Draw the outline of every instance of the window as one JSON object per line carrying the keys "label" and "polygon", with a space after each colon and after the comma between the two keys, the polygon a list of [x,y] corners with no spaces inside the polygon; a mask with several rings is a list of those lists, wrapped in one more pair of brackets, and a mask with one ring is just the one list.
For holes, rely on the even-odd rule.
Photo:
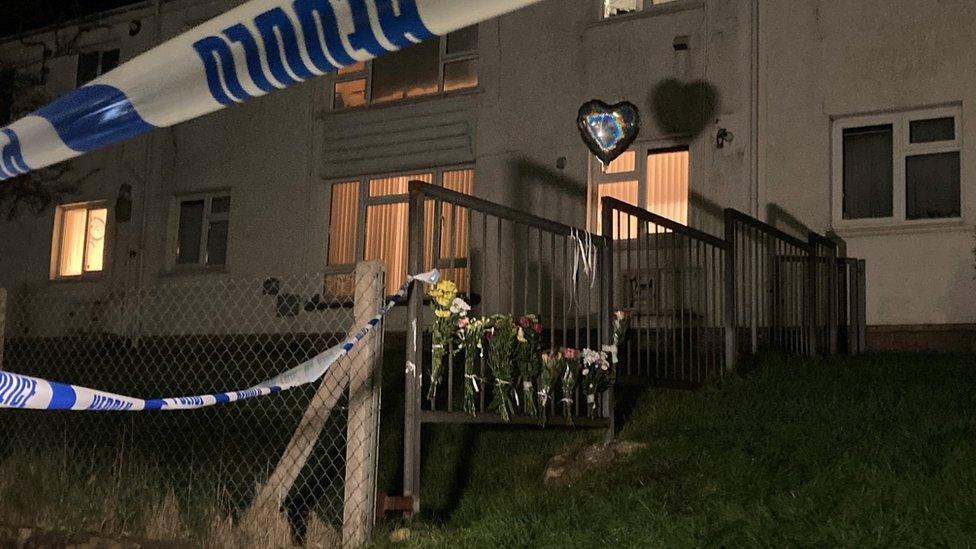
{"label": "window", "polygon": [[104,205],[77,204],[58,207],[54,237],[52,278],[59,279],[76,278],[103,272],[106,246],[106,230],[108,210]]}
{"label": "window", "polygon": [[334,76],[332,106],[337,110],[392,102],[440,93],[474,88],[478,86],[477,65],[478,30],[476,25],[449,34],[439,40],[429,40],[368,62],[362,62],[340,69]]}
{"label": "window", "polygon": [[116,48],[112,49],[99,51],[93,51],[82,53],[78,56],[76,85],[81,86],[110,71],[118,66],[120,61],[120,50]]}
{"label": "window", "polygon": [[843,119],[835,122],[834,135],[834,222],[841,226],[862,226],[920,222],[927,220],[960,218],[961,212],[960,177],[961,143],[959,136],[961,113],[958,107]]}
{"label": "window", "polygon": [[657,5],[671,3],[679,0],[603,0],[603,14],[604,18],[609,18],[641,11]]}
{"label": "window", "polygon": [[212,194],[180,198],[176,205],[178,219],[176,237],[175,264],[177,268],[186,267],[224,267],[227,262],[227,250],[229,231],[230,196],[223,194]]}
{"label": "window", "polygon": [[[594,215],[592,222],[598,234],[602,232],[601,203],[603,197],[612,197],[642,208],[682,224],[687,224],[688,218],[690,155],[687,147],[653,149],[639,155],[637,150],[628,151],[606,167],[599,162],[593,162],[590,196],[596,207],[590,208]],[[630,228],[616,227],[614,238],[626,237],[621,233],[626,230],[628,239],[636,236],[636,219]]]}
{"label": "window", "polygon": [[[474,170],[470,168],[448,168],[385,176],[364,177],[335,182],[331,186],[330,222],[328,252],[329,266],[349,265],[361,260],[381,259],[387,266],[387,294],[395,293],[407,275],[409,182],[416,180],[439,185],[466,194],[472,194],[474,183]],[[436,265],[454,280],[463,281],[467,264],[468,244],[467,212],[444,203],[441,208],[440,218],[435,220],[434,204],[428,204],[426,215],[425,257],[429,260],[434,252],[432,233],[434,225],[440,225],[441,236]]]}

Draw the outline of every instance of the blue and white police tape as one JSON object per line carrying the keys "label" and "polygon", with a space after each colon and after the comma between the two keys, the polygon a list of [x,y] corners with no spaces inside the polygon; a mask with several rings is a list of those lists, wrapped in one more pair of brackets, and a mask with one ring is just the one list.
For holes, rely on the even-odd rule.
{"label": "blue and white police tape", "polygon": [[346,354],[382,321],[383,317],[396,305],[404,299],[414,281],[435,285],[441,276],[436,269],[430,272],[409,277],[387,304],[369,321],[340,345],[335,346],[300,365],[276,377],[246,389],[205,395],[153,399],[145,400],[96,390],[84,387],[59,383],[33,377],[0,371],[0,409],[64,410],[87,411],[191,410],[266,396],[316,382],[342,357]]}
{"label": "blue and white police tape", "polygon": [[252,0],[145,53],[0,130],[0,181],[45,167],[161,127],[168,127],[273,91],[484,21],[541,0]]}

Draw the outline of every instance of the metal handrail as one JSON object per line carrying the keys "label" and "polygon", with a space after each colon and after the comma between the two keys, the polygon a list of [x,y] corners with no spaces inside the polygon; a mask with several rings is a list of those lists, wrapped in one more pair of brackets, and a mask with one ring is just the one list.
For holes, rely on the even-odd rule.
{"label": "metal handrail", "polygon": [[730,243],[725,240],[699,230],[680,223],[612,197],[604,197],[602,200],[603,208],[620,211],[644,221],[663,227],[673,232],[686,235],[722,249],[730,248]]}

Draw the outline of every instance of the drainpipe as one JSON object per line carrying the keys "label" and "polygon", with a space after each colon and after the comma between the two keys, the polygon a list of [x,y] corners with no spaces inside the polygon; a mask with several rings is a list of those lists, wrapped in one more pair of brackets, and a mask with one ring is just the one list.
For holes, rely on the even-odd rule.
{"label": "drainpipe", "polygon": [[[138,246],[137,276],[136,287],[140,291],[144,286],[146,274],[147,237],[150,195],[150,188],[152,177],[152,166],[156,132],[149,132],[146,137],[146,143],[142,199],[142,215]],[[163,0],[154,0],[153,25],[153,31],[150,49],[159,44],[161,32],[161,9]]]}
{"label": "drainpipe", "polygon": [[760,139],[759,135],[760,127],[759,119],[760,113],[760,24],[759,16],[760,0],[751,0],[751,78],[750,84],[751,112],[750,120],[751,130],[751,165],[750,169],[751,177],[750,187],[752,215],[757,218],[762,219],[760,215],[761,190],[760,159]]}

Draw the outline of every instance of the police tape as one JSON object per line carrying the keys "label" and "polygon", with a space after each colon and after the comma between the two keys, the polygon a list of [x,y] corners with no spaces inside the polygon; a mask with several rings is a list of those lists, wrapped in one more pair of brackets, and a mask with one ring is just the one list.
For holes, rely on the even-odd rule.
{"label": "police tape", "polygon": [[0,130],[0,182],[151,131],[180,123],[306,80],[490,19],[541,0],[252,0],[145,53]]}
{"label": "police tape", "polygon": [[414,281],[435,285],[441,276],[436,269],[429,272],[409,277],[387,304],[370,320],[344,342],[277,376],[247,389],[205,395],[151,399],[145,400],[47,380],[23,375],[0,371],[0,409],[99,411],[190,410],[251,399],[274,394],[317,382],[341,358],[348,353],[377,326],[388,312],[405,298]]}

